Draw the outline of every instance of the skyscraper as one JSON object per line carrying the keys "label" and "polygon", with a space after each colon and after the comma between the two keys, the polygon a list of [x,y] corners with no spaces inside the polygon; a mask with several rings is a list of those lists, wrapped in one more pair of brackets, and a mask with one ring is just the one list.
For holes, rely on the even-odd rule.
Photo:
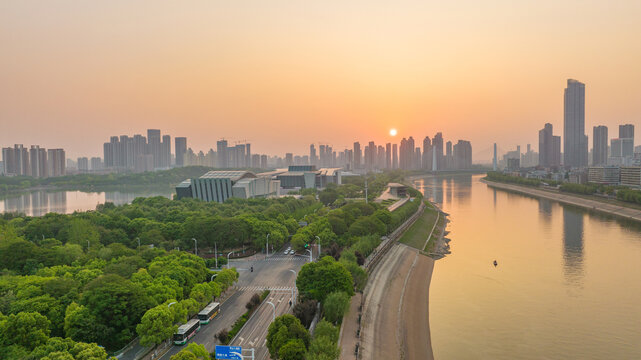
{"label": "skyscraper", "polygon": [[619,125],[619,138],[622,139],[622,157],[634,157],[634,125],[630,124],[624,125]]}
{"label": "skyscraper", "polygon": [[385,168],[387,169],[391,169],[392,167],[392,158],[391,143],[387,143],[386,145],[385,152],[385,159],[386,157]]}
{"label": "skyscraper", "polygon": [[221,140],[217,141],[217,167],[220,168],[229,168],[229,164],[228,145],[227,141],[223,139],[224,140]]}
{"label": "skyscraper", "polygon": [[353,147],[353,159],[354,169],[360,169],[361,167],[361,162],[362,156],[360,144],[359,142],[354,142]]}
{"label": "skyscraper", "polygon": [[588,150],[588,140],[585,134],[585,84],[572,79],[567,79],[567,86],[564,90],[564,142],[563,146],[564,158],[564,166],[569,167],[580,167],[587,166]]}
{"label": "skyscraper", "polygon": [[455,169],[470,169],[472,166],[472,147],[469,141],[462,140],[458,140],[457,144],[453,146],[453,159]]}
{"label": "skyscraper", "polygon": [[156,129],[148,129],[147,131],[148,149],[148,153],[152,155],[153,158],[154,168],[161,168],[161,139],[160,130]]}
{"label": "skyscraper", "polygon": [[593,158],[592,162],[594,166],[602,165],[606,165],[608,156],[608,128],[602,125],[593,127]]}
{"label": "skyscraper", "polygon": [[432,166],[432,146],[430,138],[426,136],[423,141],[423,149],[422,168],[426,170],[431,170]]}
{"label": "skyscraper", "polygon": [[318,165],[318,163],[315,146],[314,144],[310,144],[310,165]]}
{"label": "skyscraper", "polygon": [[442,133],[438,132],[432,139],[432,145],[433,159],[432,170],[435,171],[444,169],[443,144],[443,140]]}
{"label": "skyscraper", "polygon": [[176,158],[175,162],[177,167],[181,167],[185,166],[185,157],[187,150],[187,141],[186,137],[176,137],[175,140],[175,154]]}
{"label": "skyscraper", "polygon": [[551,123],[546,123],[543,129],[539,131],[539,165],[545,167],[556,167],[560,166],[560,136],[553,136],[553,127]]}
{"label": "skyscraper", "polygon": [[398,144],[393,144],[392,147],[392,167],[393,169],[397,169],[399,168],[398,153]]}

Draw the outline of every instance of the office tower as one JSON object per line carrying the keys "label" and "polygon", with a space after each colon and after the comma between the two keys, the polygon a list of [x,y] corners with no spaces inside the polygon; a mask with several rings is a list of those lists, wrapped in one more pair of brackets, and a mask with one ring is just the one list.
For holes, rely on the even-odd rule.
{"label": "office tower", "polygon": [[592,164],[596,166],[603,165],[607,164],[608,152],[608,128],[605,126],[594,126],[593,129],[593,159]]}
{"label": "office tower", "polygon": [[268,158],[267,155],[261,155],[260,160],[260,167],[264,169],[268,168],[267,163]]}
{"label": "office tower", "polygon": [[102,170],[102,161],[100,157],[92,157],[90,161],[91,171],[95,171]]}
{"label": "office tower", "polygon": [[175,137],[175,147],[176,165],[177,167],[181,167],[185,166],[185,157],[187,150],[187,141],[186,137]]}
{"label": "office tower", "polygon": [[161,152],[160,157],[161,155],[160,167],[163,168],[170,168],[171,164],[171,139],[170,135],[163,135],[162,138],[161,148]]}
{"label": "office tower", "polygon": [[545,167],[556,167],[560,166],[560,136],[553,136],[553,127],[551,123],[546,123],[543,129],[539,131],[539,165]]}
{"label": "office tower", "polygon": [[361,160],[362,156],[360,144],[359,142],[354,142],[353,147],[353,168],[356,169],[360,169],[361,167]]}
{"label": "office tower", "polygon": [[471,142],[463,140],[458,140],[457,144],[453,145],[454,169],[470,169],[472,166],[472,149]]}
{"label": "office tower", "polygon": [[219,168],[229,168],[229,164],[228,145],[227,141],[223,139],[224,140],[221,140],[217,141],[217,166]]}
{"label": "office tower", "polygon": [[88,172],[89,170],[89,159],[86,157],[81,157],[77,158],[77,167],[79,172]]}
{"label": "office tower", "polygon": [[567,87],[564,91],[564,142],[563,146],[564,158],[564,167],[582,167],[587,166],[588,146],[588,140],[585,134],[585,85],[578,81],[569,78],[567,82]]}
{"label": "office tower", "polygon": [[398,148],[397,144],[393,144],[392,147],[392,168],[394,169],[399,169]]}
{"label": "office tower", "polygon": [[624,157],[623,156],[623,152],[622,147],[623,149],[622,143],[622,139],[616,138],[612,139],[611,140],[611,157],[616,158]]}
{"label": "office tower", "polygon": [[622,157],[634,157],[634,125],[630,124],[624,125],[619,125],[619,138],[622,139]]}
{"label": "office tower", "polygon": [[399,149],[399,168],[402,169],[408,169],[409,160],[407,155],[408,151],[408,142],[406,138],[402,138]]}
{"label": "office tower", "polygon": [[443,140],[442,133],[438,132],[432,139],[433,162],[432,169],[433,171],[442,170],[444,166],[443,145]]}
{"label": "office tower", "polygon": [[432,154],[432,146],[430,138],[426,136],[423,141],[423,155],[421,163],[422,169],[427,170],[431,170]]}
{"label": "office tower", "polygon": [[147,153],[152,155],[153,160],[154,168],[162,168],[162,159],[161,152],[162,154],[161,134],[160,130],[156,129],[147,129],[148,152]]}
{"label": "office tower", "polygon": [[415,155],[415,151],[416,145],[415,147],[415,142],[412,136],[408,137],[407,148],[408,165],[408,169],[413,169],[417,168],[416,160]]}
{"label": "office tower", "polygon": [[385,164],[385,168],[387,169],[391,169],[392,167],[392,156],[391,143],[387,143],[386,145],[385,152],[385,160],[386,158]]}
{"label": "office tower", "polygon": [[62,176],[66,174],[66,162],[65,151],[62,149],[48,149],[47,154],[47,168],[48,176],[54,177],[57,176]]}
{"label": "office tower", "polygon": [[314,144],[310,144],[310,165],[318,165],[317,155],[316,154],[316,150]]}

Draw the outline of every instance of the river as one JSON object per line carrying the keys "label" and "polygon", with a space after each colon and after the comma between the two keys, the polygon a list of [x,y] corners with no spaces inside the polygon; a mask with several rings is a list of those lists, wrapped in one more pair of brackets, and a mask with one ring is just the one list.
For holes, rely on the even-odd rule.
{"label": "river", "polygon": [[42,216],[49,212],[64,213],[72,213],[75,211],[81,211],[94,210],[98,204],[109,202],[119,205],[130,203],[137,197],[163,196],[169,198],[173,196],[174,188],[146,189],[138,189],[124,188],[117,191],[87,192],[77,191],[34,191],[22,194],[5,196],[0,198],[0,213],[5,212],[16,212],[23,213],[29,216]]}
{"label": "river", "polygon": [[436,359],[641,359],[641,226],[557,203],[492,189],[479,181],[482,175],[458,175],[445,177],[426,177],[415,180],[415,186],[450,215],[449,232],[451,254],[436,262],[430,288],[430,326],[433,351]]}

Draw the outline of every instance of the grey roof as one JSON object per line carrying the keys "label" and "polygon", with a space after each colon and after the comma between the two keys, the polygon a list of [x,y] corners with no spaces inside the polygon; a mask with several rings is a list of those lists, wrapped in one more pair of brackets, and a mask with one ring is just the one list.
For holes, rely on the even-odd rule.
{"label": "grey roof", "polygon": [[187,188],[191,186],[191,179],[188,179],[183,181],[176,186],[178,188]]}
{"label": "grey roof", "polygon": [[229,179],[232,181],[236,181],[243,178],[254,178],[257,176],[253,173],[248,171],[236,170],[237,171],[231,170],[223,170],[221,171],[210,171],[200,177],[202,179]]}

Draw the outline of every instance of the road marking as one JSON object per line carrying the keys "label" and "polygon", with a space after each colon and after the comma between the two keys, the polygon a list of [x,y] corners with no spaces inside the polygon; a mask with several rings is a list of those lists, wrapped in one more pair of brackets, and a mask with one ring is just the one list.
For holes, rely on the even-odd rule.
{"label": "road marking", "polygon": [[244,340],[244,338],[243,337],[239,337],[240,341],[238,345],[240,346],[240,344],[241,346]]}

